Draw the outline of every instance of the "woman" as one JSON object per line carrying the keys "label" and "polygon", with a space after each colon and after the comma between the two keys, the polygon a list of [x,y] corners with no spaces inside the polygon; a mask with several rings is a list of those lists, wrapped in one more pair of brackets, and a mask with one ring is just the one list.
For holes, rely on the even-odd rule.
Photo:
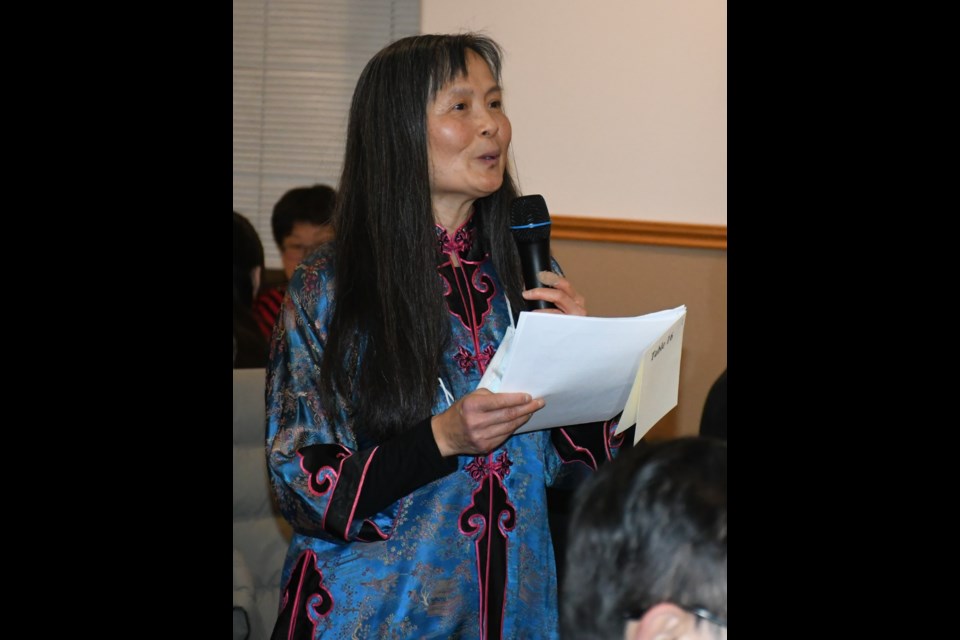
{"label": "woman", "polygon": [[310,255],[293,275],[274,337],[267,383],[267,455],[279,506],[295,530],[283,571],[283,594],[274,638],[557,638],[556,574],[544,490],[571,471],[591,469],[611,455],[613,423],[532,432],[510,437],[544,402],[527,394],[474,390],[503,336],[528,299],[554,302],[554,313],[585,315],[584,300],[564,277],[552,286],[523,291],[519,258],[508,228],[509,204],[519,193],[507,169],[512,129],[501,102],[499,46],[477,34],[413,36],[391,44],[371,59],[358,80],[350,111],[345,159],[335,212],[336,240]]}

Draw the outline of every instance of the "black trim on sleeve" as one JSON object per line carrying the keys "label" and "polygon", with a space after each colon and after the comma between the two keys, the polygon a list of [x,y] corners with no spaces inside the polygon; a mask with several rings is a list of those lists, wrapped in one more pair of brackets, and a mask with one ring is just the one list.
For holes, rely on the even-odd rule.
{"label": "black trim on sleeve", "polygon": [[442,457],[434,437],[431,425],[431,416],[420,422],[402,434],[380,444],[370,463],[361,487],[354,514],[354,521],[371,516],[419,488],[451,473],[458,468],[457,456]]}
{"label": "black trim on sleeve", "polygon": [[[564,463],[579,461],[594,471],[608,459],[606,440],[607,436],[607,422],[593,422],[554,429],[551,433],[552,441]],[[586,449],[586,451],[578,449],[578,447]],[[591,454],[587,456],[587,450]]]}

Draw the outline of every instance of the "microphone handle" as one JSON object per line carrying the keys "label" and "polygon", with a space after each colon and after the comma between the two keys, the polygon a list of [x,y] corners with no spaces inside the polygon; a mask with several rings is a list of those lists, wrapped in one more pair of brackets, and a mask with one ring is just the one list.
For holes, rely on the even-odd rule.
{"label": "microphone handle", "polygon": [[[549,253],[549,240],[531,242],[516,242],[521,261],[523,278],[526,289],[542,287],[538,277],[539,271],[552,271],[552,266]],[[527,300],[527,310],[531,311],[538,309],[557,308],[553,303],[542,300]]]}

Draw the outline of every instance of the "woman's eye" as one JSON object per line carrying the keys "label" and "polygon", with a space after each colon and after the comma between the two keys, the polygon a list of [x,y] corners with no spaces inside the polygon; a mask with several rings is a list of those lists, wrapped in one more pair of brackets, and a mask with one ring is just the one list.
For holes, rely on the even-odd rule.
{"label": "woman's eye", "polygon": [[466,104],[464,103],[458,103],[453,106],[453,110],[457,110],[461,111],[466,109]]}
{"label": "woman's eye", "polygon": [[502,101],[498,100],[497,100],[490,102],[490,107],[496,109],[501,109],[502,107]]}

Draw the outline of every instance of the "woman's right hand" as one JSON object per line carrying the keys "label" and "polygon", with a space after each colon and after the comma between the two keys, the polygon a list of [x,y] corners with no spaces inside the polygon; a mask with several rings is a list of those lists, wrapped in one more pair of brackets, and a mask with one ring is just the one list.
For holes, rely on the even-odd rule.
{"label": "woman's right hand", "polygon": [[521,426],[529,420],[531,415],[545,405],[543,398],[533,399],[527,393],[493,393],[486,389],[478,389],[457,400],[449,409],[432,417],[431,425],[441,456],[485,454],[499,446]]}

